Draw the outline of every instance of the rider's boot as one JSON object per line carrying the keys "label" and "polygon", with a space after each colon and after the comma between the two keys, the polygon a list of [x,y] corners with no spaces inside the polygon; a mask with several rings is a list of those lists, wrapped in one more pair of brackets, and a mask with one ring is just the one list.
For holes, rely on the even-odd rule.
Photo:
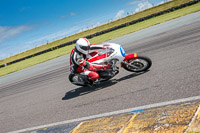
{"label": "rider's boot", "polygon": [[94,80],[93,82],[88,76],[86,84],[87,82],[88,86],[93,87],[94,83],[93,84]]}
{"label": "rider's boot", "polygon": [[97,78],[97,80],[93,81],[93,84],[100,84],[100,82]]}
{"label": "rider's boot", "polygon": [[93,87],[97,85],[98,84],[100,84],[100,81],[98,79],[94,81],[90,80],[88,80],[88,85],[91,87]]}

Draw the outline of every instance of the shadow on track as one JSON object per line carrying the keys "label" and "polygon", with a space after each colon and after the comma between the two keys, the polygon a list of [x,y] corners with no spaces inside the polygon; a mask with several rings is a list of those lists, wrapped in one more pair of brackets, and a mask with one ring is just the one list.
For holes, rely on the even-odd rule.
{"label": "shadow on track", "polygon": [[149,71],[144,71],[146,72],[137,73],[133,73],[124,77],[123,77],[119,79],[114,79],[103,82],[101,84],[91,87],[87,86],[89,87],[80,87],[72,90],[66,93],[64,97],[63,96],[62,100],[67,100],[80,96],[96,91],[100,90],[107,87],[111,86],[121,81],[125,80],[138,76],[147,72]]}

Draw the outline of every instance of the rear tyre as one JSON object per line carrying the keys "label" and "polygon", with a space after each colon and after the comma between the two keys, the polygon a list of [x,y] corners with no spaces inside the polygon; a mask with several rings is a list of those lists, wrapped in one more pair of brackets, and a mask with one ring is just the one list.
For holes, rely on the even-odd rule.
{"label": "rear tyre", "polygon": [[149,57],[143,56],[138,56],[137,59],[130,59],[125,62],[127,63],[124,63],[124,69],[131,72],[141,72],[146,71],[151,67],[152,63],[151,59]]}

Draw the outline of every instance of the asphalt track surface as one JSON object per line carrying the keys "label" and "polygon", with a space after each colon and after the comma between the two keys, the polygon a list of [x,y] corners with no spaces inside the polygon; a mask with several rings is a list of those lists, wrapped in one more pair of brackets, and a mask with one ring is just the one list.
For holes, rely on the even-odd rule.
{"label": "asphalt track surface", "polygon": [[115,111],[130,108],[156,103],[197,96],[200,96],[200,21],[198,21],[193,23],[148,37],[132,42],[124,43],[124,47],[127,53],[137,52],[142,55],[147,55],[152,59],[153,64],[149,72],[139,74],[128,72],[123,69],[121,69],[120,73],[110,81],[98,86],[97,88],[87,88],[74,86],[68,81],[69,67],[66,62],[56,65],[52,68],[46,69],[41,72],[36,72],[31,76],[25,77],[23,79],[0,85],[0,133],[17,130],[42,125],[67,120]]}

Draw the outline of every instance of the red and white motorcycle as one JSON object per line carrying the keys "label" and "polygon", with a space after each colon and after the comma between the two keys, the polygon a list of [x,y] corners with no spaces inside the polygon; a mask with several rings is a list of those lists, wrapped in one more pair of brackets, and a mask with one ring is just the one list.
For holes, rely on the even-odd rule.
{"label": "red and white motorcycle", "polygon": [[[126,55],[124,48],[121,45],[113,43],[108,43],[110,44],[101,44],[107,49],[100,51],[100,52],[98,56],[92,57],[87,60],[89,62],[93,64],[103,65],[104,64],[109,64],[111,65],[111,69],[107,70],[100,70],[96,72],[99,74],[99,79],[97,80],[101,83],[102,81],[106,81],[112,78],[119,73],[119,66],[120,66],[126,70],[128,71],[135,72],[137,73],[146,71],[151,67],[152,63],[151,59],[145,56],[141,56],[137,54],[139,53],[134,53]],[[69,79],[73,84],[81,86],[85,86],[89,85],[88,83],[88,79],[83,75],[73,73],[73,71],[72,70],[69,76]]]}

